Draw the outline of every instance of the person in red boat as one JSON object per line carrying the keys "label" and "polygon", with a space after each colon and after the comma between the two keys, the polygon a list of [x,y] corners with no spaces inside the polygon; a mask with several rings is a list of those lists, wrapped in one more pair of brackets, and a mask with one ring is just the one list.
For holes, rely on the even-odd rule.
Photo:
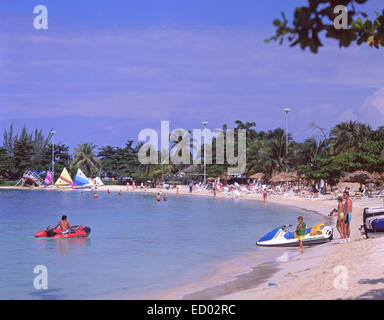
{"label": "person in red boat", "polygon": [[56,225],[54,229],[56,229],[59,225],[60,227],[62,235],[63,234],[68,234],[70,231],[75,232],[75,231],[71,226],[67,220],[67,216],[65,215],[63,215],[62,218],[62,220]]}

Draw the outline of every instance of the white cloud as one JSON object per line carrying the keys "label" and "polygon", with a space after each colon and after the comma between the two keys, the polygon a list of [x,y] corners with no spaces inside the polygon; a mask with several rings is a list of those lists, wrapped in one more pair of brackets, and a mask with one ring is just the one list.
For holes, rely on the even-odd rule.
{"label": "white cloud", "polygon": [[367,98],[361,108],[362,112],[366,111],[369,112],[375,111],[379,113],[382,116],[384,116],[384,88],[381,88],[376,91],[370,96]]}
{"label": "white cloud", "polygon": [[340,113],[339,118],[340,121],[343,122],[351,120],[353,121],[357,120],[358,117],[357,116],[353,111],[351,108],[348,109]]}

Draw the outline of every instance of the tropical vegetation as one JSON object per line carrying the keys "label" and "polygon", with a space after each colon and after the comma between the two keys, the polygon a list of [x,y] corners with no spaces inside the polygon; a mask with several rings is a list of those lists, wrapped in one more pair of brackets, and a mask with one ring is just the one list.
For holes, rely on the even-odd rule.
{"label": "tropical vegetation", "polygon": [[[324,179],[331,185],[337,184],[341,177],[347,173],[358,171],[377,172],[381,174],[384,170],[384,163],[382,151],[384,150],[384,127],[373,129],[369,125],[355,121],[342,122],[336,125],[328,132],[315,124],[311,124],[315,134],[302,142],[294,141],[289,133],[288,138],[288,154],[286,144],[287,138],[284,130],[280,128],[266,131],[256,131],[256,122],[244,122],[237,120],[234,127],[235,139],[235,150],[237,150],[237,134],[239,129],[246,129],[246,152],[247,162],[245,175],[250,176],[255,173],[264,173],[266,178],[270,178],[280,172],[294,172],[305,177],[309,180],[317,180]],[[74,174],[78,168],[82,169],[86,175],[107,177],[122,182],[127,179],[144,182],[148,180],[158,181],[167,179],[172,181],[183,178],[202,180],[203,174],[203,168],[204,144],[198,154],[202,163],[197,165],[164,163],[152,164],[141,164],[138,159],[139,150],[142,144],[129,139],[123,148],[109,145],[98,147],[92,143],[83,143],[75,147],[72,154],[68,145],[62,144],[51,145],[51,135],[44,136],[41,130],[35,130],[30,134],[25,125],[19,134],[15,134],[12,124],[8,130],[4,130],[3,145],[0,149],[0,180],[18,180],[25,171],[31,169],[37,172],[43,172],[51,167],[52,157],[52,147],[54,147],[54,154],[55,172],[60,172],[65,166]],[[212,164],[206,164],[207,176],[217,177],[228,171],[228,164],[216,164],[216,137],[212,138]],[[171,143],[169,152],[171,156],[180,152],[180,145],[176,143]],[[191,139],[188,145],[191,152],[196,149],[195,140]],[[228,129],[228,125],[224,123],[223,128],[224,134]],[[158,155],[161,160],[161,151],[155,151]]]}

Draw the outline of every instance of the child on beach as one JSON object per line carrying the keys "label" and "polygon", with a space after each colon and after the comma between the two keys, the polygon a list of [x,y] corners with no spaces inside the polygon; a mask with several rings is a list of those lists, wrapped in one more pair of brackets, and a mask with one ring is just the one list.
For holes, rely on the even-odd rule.
{"label": "child on beach", "polygon": [[306,231],[306,225],[303,220],[303,217],[301,216],[299,216],[298,219],[299,224],[297,226],[296,233],[299,240],[299,249],[302,254],[304,252],[303,247],[303,240],[302,242],[304,235],[305,237]]}

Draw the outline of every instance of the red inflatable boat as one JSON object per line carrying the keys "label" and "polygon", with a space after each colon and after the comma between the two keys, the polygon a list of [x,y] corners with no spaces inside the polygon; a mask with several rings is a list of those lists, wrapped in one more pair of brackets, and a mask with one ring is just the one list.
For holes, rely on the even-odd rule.
{"label": "red inflatable boat", "polygon": [[76,231],[74,232],[70,232],[65,234],[61,233],[61,228],[53,229],[53,227],[49,227],[45,230],[41,230],[34,235],[39,238],[43,237],[55,239],[75,238],[86,237],[90,234],[91,230],[89,227],[82,225],[78,226],[72,226],[72,228]]}

